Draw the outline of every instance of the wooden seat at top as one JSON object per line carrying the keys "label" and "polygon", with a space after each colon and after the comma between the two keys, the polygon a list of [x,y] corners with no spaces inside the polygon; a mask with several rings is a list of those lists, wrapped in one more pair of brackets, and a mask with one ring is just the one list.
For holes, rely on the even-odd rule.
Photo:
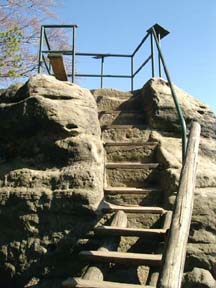
{"label": "wooden seat at top", "polygon": [[63,60],[63,56],[64,55],[55,53],[52,53],[48,54],[48,57],[54,73],[55,78],[61,81],[67,81],[67,75]]}

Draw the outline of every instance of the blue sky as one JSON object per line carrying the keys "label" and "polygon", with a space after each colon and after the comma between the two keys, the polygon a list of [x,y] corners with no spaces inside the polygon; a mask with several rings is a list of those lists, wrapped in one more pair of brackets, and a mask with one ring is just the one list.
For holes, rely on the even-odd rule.
{"label": "blue sky", "polygon": [[[216,112],[216,94],[215,90],[216,78],[216,0],[154,0],[95,0],[64,0],[64,4],[57,11],[61,23],[78,25],[77,34],[77,50],[81,52],[124,53],[131,53],[139,43],[145,34],[146,30],[154,24],[158,23],[170,31],[170,34],[162,40],[162,48],[171,76],[172,80],[175,84],[203,102],[207,104]],[[78,72],[83,73],[87,72],[100,73],[99,61],[92,59],[83,63],[81,59],[77,59],[77,68]],[[128,64],[114,62],[107,58],[105,61],[105,72],[109,74],[117,72],[121,70],[128,70]],[[126,90],[129,89],[129,80],[126,81],[116,80],[112,82],[105,81],[105,86]],[[144,73],[140,75],[135,88],[140,88],[150,77],[150,65]],[[79,85],[86,87],[93,88],[99,84],[99,80],[93,80],[79,79]],[[145,49],[142,56],[142,50],[140,58],[144,57]]]}

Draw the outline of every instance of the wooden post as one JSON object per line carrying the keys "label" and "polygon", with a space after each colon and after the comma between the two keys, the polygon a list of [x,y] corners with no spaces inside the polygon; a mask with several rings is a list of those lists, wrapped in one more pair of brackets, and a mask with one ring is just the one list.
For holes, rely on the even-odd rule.
{"label": "wooden post", "polygon": [[[92,280],[103,281],[103,271],[102,273],[103,268],[103,264],[97,264],[99,265],[91,266],[89,267],[85,273],[82,278],[86,280]],[[115,227],[119,227],[123,228],[127,227],[127,215],[122,211],[118,211],[115,215],[112,221],[111,226]],[[117,245],[115,240],[114,242],[112,237],[110,238],[108,238],[98,250],[101,251],[108,251],[113,249],[113,246]]]}
{"label": "wooden post", "polygon": [[183,274],[186,252],[187,244],[189,233],[192,214],[193,206],[193,197],[195,185],[196,175],[197,161],[199,145],[200,133],[200,126],[198,122],[193,122],[190,134],[186,153],[186,157],[184,165],[182,169],[180,181],[179,190],[176,198],[176,202],[171,225],[170,232],[168,238],[168,243],[162,271],[158,286],[156,287],[163,288],[180,288]]}

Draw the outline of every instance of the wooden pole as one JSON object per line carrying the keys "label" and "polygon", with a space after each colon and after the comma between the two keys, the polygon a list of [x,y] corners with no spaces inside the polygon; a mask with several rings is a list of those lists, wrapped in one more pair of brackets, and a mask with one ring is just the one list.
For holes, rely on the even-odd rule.
{"label": "wooden pole", "polygon": [[193,207],[193,197],[195,185],[196,175],[197,161],[199,145],[200,135],[200,126],[198,122],[194,122],[190,133],[184,166],[183,166],[181,174],[179,189],[176,199],[176,202],[168,240],[167,250],[159,283],[157,287],[160,288],[180,288],[181,286],[182,279],[186,254],[187,243],[189,234],[191,220]]}
{"label": "wooden pole", "polygon": [[[103,271],[102,273],[103,268],[103,264],[97,264],[99,265],[91,266],[89,267],[85,273],[82,278],[86,280],[92,280],[103,281]],[[123,228],[127,227],[127,215],[122,211],[118,211],[115,215],[112,221],[111,226],[115,227],[119,227]],[[107,239],[109,240],[104,241],[103,245],[97,250],[99,251],[109,251],[113,249],[116,245],[116,241],[115,240],[114,242],[112,237],[110,238]]]}
{"label": "wooden pole", "polygon": [[[149,283],[147,283],[151,286],[156,287],[158,282],[159,277],[160,273],[159,275],[159,269],[155,268],[157,267],[152,267],[150,271]],[[167,211],[164,217],[163,230],[167,231],[169,230],[171,225],[172,217],[173,212],[171,211]]]}

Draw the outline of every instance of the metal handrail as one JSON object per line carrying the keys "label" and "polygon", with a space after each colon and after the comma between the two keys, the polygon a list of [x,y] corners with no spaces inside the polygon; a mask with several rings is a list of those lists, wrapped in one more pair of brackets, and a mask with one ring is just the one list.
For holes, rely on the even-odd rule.
{"label": "metal handrail", "polygon": [[162,62],[164,70],[171,92],[175,105],[177,111],[181,126],[182,132],[182,160],[184,163],[184,159],[186,154],[187,143],[186,130],[186,125],[181,108],[178,102],[178,100],[173,86],[172,83],[165,61],[160,47],[156,32],[155,31],[154,27],[152,27],[151,30],[153,36],[157,47],[161,62]]}

